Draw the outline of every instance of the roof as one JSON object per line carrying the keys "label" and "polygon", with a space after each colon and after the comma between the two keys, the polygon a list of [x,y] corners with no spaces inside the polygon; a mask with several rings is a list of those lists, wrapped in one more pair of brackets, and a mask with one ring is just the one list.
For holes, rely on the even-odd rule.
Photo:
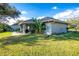
{"label": "roof", "polygon": [[30,20],[23,21],[18,24],[30,24],[34,23],[33,20],[29,19]]}
{"label": "roof", "polygon": [[[52,22],[58,23],[67,24],[66,22],[56,19],[55,19],[51,17],[45,17],[41,19],[37,19],[40,20],[45,23]],[[28,19],[30,20],[27,20],[23,22],[20,23],[23,24],[21,23],[25,24],[23,23],[30,24],[34,23],[32,19]]]}

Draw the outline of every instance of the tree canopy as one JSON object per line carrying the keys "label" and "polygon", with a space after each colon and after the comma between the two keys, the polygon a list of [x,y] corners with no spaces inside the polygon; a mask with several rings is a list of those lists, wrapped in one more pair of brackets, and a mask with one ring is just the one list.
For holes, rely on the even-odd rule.
{"label": "tree canopy", "polygon": [[0,16],[1,20],[3,18],[9,17],[14,18],[19,17],[19,14],[21,14],[19,10],[18,10],[14,7],[7,3],[0,3]]}
{"label": "tree canopy", "polygon": [[79,30],[79,15],[76,16],[78,17],[74,17],[68,18],[66,22],[69,24],[68,27],[70,29],[75,29],[76,31]]}

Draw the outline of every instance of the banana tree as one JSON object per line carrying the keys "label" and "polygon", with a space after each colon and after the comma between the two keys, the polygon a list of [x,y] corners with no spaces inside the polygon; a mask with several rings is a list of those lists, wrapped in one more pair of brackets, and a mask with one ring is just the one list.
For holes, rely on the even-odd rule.
{"label": "banana tree", "polygon": [[42,21],[35,18],[32,18],[32,19],[34,23],[33,27],[36,33],[42,33],[44,30],[45,26],[43,22]]}

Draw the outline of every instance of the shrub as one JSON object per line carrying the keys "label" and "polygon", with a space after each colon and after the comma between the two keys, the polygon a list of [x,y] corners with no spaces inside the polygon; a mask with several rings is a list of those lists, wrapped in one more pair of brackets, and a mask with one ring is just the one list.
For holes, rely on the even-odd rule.
{"label": "shrub", "polygon": [[12,31],[12,29],[9,25],[2,23],[0,23],[0,32]]}

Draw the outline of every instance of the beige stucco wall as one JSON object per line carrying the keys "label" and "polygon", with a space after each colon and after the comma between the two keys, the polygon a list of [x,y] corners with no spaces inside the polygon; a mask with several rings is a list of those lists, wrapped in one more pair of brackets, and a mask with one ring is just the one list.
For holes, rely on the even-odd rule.
{"label": "beige stucco wall", "polygon": [[46,28],[45,33],[50,35],[56,33],[66,33],[67,31],[67,25],[66,24],[56,23],[46,23],[45,26],[46,24]]}

